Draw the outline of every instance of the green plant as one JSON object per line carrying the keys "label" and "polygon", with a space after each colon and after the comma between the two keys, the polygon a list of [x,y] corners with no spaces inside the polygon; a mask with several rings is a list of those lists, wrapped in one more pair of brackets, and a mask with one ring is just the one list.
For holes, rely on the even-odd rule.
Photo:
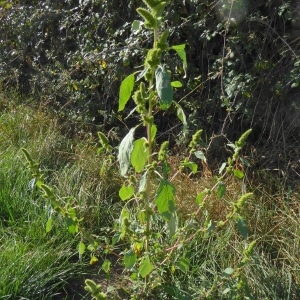
{"label": "green plant", "polygon": [[[79,234],[81,238],[77,248],[81,257],[87,249],[92,252],[91,263],[97,261],[96,252],[101,247],[106,254],[112,254],[117,243],[123,240],[128,246],[122,252],[125,269],[131,273],[130,277],[134,284],[131,289],[132,299],[151,294],[168,282],[168,276],[177,271],[188,272],[190,265],[190,260],[184,250],[189,243],[201,235],[207,236],[231,223],[237,224],[240,234],[246,239],[248,234],[245,222],[242,216],[243,207],[253,193],[244,194],[237,202],[232,202],[227,216],[222,220],[212,220],[207,205],[211,195],[215,193],[220,200],[226,192],[226,186],[223,182],[224,178],[232,175],[241,180],[245,174],[237,168],[240,152],[251,130],[246,131],[235,144],[230,144],[234,152],[227,162],[222,165],[213,187],[202,191],[196,196],[197,210],[191,213],[190,217],[182,224],[177,215],[175,199],[176,189],[170,177],[170,168],[168,149],[168,140],[158,145],[156,141],[157,127],[155,123],[155,115],[157,111],[165,111],[174,106],[177,111],[177,115],[186,130],[188,124],[182,107],[173,100],[173,87],[181,87],[181,82],[171,80],[171,75],[163,58],[169,50],[175,50],[183,63],[183,71],[187,68],[185,44],[168,46],[168,30],[163,30],[163,13],[167,2],[155,0],[143,0],[148,9],[138,7],[137,12],[143,17],[143,21],[133,21],[132,30],[137,33],[143,25],[153,34],[153,46],[147,52],[142,70],[126,77],[121,84],[119,98],[119,112],[123,111],[131,96],[135,104],[135,110],[139,116],[140,123],[131,129],[119,144],[118,159],[121,174],[125,179],[118,195],[124,203],[112,240],[107,239],[102,245],[81,225],[83,219],[78,217],[73,198],[63,198],[56,195],[53,188],[45,184],[38,167],[26,150],[22,149],[35,178],[38,188],[42,190],[45,198],[49,200],[54,211],[65,219],[69,231],[73,234]],[[189,169],[193,175],[197,172],[198,167],[194,159],[206,160],[204,154],[198,148],[201,141],[202,130],[197,130],[187,148],[187,157],[183,159],[174,176]],[[250,243],[246,248],[244,256],[236,269],[226,269],[225,273],[238,279],[237,287],[232,292],[238,295],[243,293],[243,284],[238,285],[243,279],[240,275],[240,269],[247,265],[254,243]],[[101,291],[101,286],[89,279],[86,283],[86,289],[97,299],[104,299],[107,295]],[[221,278],[216,277],[211,287],[203,294],[207,297],[227,280],[225,276]],[[98,133],[103,150],[108,153],[112,150],[104,134]],[[144,127],[145,136],[135,140],[134,135],[139,127]],[[110,270],[110,262],[105,259],[101,267],[107,274]],[[51,214],[46,225],[46,232],[51,231],[53,219]],[[203,224],[199,223],[195,227],[195,217],[204,214]],[[135,83],[140,81],[139,85],[135,89]],[[109,159],[107,163],[111,163],[113,159]]]}
{"label": "green plant", "polygon": [[[177,109],[178,118],[187,126],[186,118],[182,109],[173,99],[173,86],[181,86],[177,81],[171,83],[171,77],[166,65],[162,63],[168,50],[175,50],[182,60],[184,69],[186,69],[186,62],[185,45],[169,46],[167,42],[168,36],[168,30],[162,30],[163,11],[168,2],[144,0],[147,8],[138,8],[137,12],[143,17],[143,21],[133,21],[132,30],[138,32],[143,25],[153,32],[153,47],[147,50],[147,54],[144,62],[144,68],[136,78],[136,72],[128,76],[121,83],[119,98],[119,111],[122,111],[132,95],[135,105],[135,110],[139,115],[141,123],[130,129],[119,145],[118,158],[121,175],[126,178],[119,192],[121,200],[125,203],[119,218],[118,232],[114,239],[128,241],[130,246],[124,252],[124,267],[131,272],[131,278],[139,287],[139,279],[145,280],[145,284],[142,293],[149,294],[163,283],[165,274],[170,269],[178,269],[185,273],[189,268],[189,259],[179,249],[204,232],[208,234],[217,228],[222,228],[228,222],[233,220],[239,224],[240,232],[245,235],[245,225],[240,214],[243,206],[252,193],[243,195],[237,202],[232,205],[232,210],[224,221],[215,222],[211,220],[208,212],[205,208],[207,199],[211,193],[215,191],[220,199],[224,196],[226,188],[222,181],[229,173],[240,179],[245,175],[235,167],[241,150],[251,130],[246,131],[235,144],[231,144],[234,150],[232,157],[220,169],[220,176],[213,188],[204,190],[196,198],[198,209],[182,227],[176,213],[175,195],[176,189],[170,178],[170,165],[168,161],[168,141],[163,142],[159,147],[156,142],[157,128],[155,124],[155,113],[160,110],[168,110],[173,104]],[[202,129],[193,134],[192,140],[188,146],[190,154],[183,161],[177,173],[186,168],[190,169],[193,173],[197,173],[197,164],[191,160],[193,156],[205,161],[204,153],[196,150],[201,140]],[[197,229],[191,226],[195,218],[203,210],[206,216],[203,226]],[[135,132],[141,125],[145,128],[145,136],[135,140],[134,136]],[[103,147],[109,142],[100,134]],[[141,81],[135,91],[134,86],[137,81]]]}

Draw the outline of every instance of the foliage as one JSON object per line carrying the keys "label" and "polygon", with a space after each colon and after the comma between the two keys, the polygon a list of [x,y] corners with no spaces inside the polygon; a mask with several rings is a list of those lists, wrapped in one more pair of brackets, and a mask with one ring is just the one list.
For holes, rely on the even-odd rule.
{"label": "foliage", "polygon": [[[118,188],[120,200],[116,206],[106,201],[93,202],[81,189],[82,168],[69,169],[64,163],[67,152],[58,150],[64,142],[54,134],[37,142],[36,148],[26,150],[31,137],[23,128],[16,132],[20,122],[8,114],[0,118],[5,135],[4,144],[16,143],[22,149],[32,173],[31,188],[35,185],[42,194],[48,210],[43,221],[47,235],[55,235],[55,229],[64,221],[66,228],[75,238],[80,259],[85,259],[86,252],[90,251],[90,266],[101,262],[101,269],[109,278],[122,260],[126,281],[125,293],[132,299],[156,297],[182,299],[192,299],[199,296],[205,299],[226,299],[291,298],[299,292],[298,255],[284,237],[282,230],[293,239],[299,227],[297,219],[297,199],[290,190],[270,204],[262,203],[260,210],[250,199],[261,199],[254,193],[245,193],[250,184],[247,172],[251,159],[242,155],[247,141],[261,148],[252,149],[252,162],[271,165],[273,171],[291,172],[299,176],[297,160],[299,138],[299,44],[295,4],[289,1],[285,3],[236,1],[161,1],[157,0],[87,1],[78,2],[0,1],[1,26],[4,37],[0,47],[1,88],[13,88],[40,101],[39,106],[49,108],[58,115],[73,121],[101,123],[98,153],[101,157],[100,178],[97,166],[85,152],[87,147],[79,148],[80,163],[96,171],[88,180],[85,191],[97,187],[97,180],[113,186],[114,196]],[[116,296],[116,289],[86,279],[86,289],[96,300]],[[52,167],[58,165],[63,171],[56,180],[49,180],[49,171],[40,169],[40,158]],[[17,209],[5,204],[4,214],[11,223],[19,215]],[[40,115],[25,124],[33,129],[40,124]],[[170,155],[176,142],[179,146],[178,157]],[[121,183],[115,167],[116,155],[120,169]],[[283,212],[277,222],[273,210]],[[112,125],[116,138],[110,146]],[[122,134],[122,140],[117,148],[113,146]],[[58,153],[56,159],[48,155],[52,152]],[[288,261],[288,272],[281,261]],[[120,80],[119,103],[116,99]],[[54,281],[59,280],[59,274],[53,274]],[[264,218],[271,221],[260,226]],[[236,183],[239,190],[231,191]],[[91,206],[93,213],[91,217],[88,211]],[[136,20],[136,10],[141,20]]]}
{"label": "foliage", "polygon": [[[259,143],[262,139],[279,144],[289,139],[297,140],[299,108],[298,96],[299,42],[297,38],[297,5],[289,1],[280,5],[269,1],[252,2],[240,0],[231,5],[229,1],[175,1],[169,3],[165,10],[166,17],[162,25],[164,29],[168,27],[171,44],[178,45],[185,43],[187,47],[187,64],[180,65],[171,51],[163,59],[176,79],[186,75],[184,88],[175,91],[181,105],[189,115],[190,129],[195,131],[199,124],[207,130],[207,135],[224,133],[231,139],[236,139],[246,128],[253,127],[257,137],[254,141]],[[116,96],[118,92],[119,81],[135,67],[142,64],[145,48],[149,47],[151,37],[139,21],[134,21],[131,34],[130,29],[132,22],[136,17],[136,9],[142,2],[137,0],[115,1],[97,1],[74,2],[66,1],[27,1],[20,5],[18,1],[1,1],[1,23],[3,42],[0,47],[1,81],[4,87],[17,87],[20,91],[33,95],[43,105],[50,106],[61,115],[75,121],[85,121],[101,123],[105,130],[114,127],[118,134],[124,134],[119,127]],[[175,126],[174,110],[169,110],[157,125],[164,131],[179,141],[176,130],[168,131]],[[126,122],[130,126],[137,121],[130,117]],[[282,120],[284,126],[274,123],[274,118]]]}
{"label": "foliage", "polygon": [[[219,199],[224,196],[226,189],[223,179],[231,174],[240,179],[245,175],[235,167],[241,148],[245,145],[245,141],[252,130],[246,131],[233,146],[234,153],[222,167],[216,183],[211,189],[206,189],[199,193],[196,200],[198,208],[185,223],[181,225],[176,212],[175,196],[176,188],[169,178],[170,168],[168,161],[168,142],[163,143],[158,147],[155,136],[157,131],[154,118],[154,111],[170,109],[173,102],[173,88],[171,84],[171,77],[165,64],[161,65],[166,52],[175,48],[186,69],[186,55],[184,51],[184,45],[169,47],[167,41],[167,31],[162,31],[163,11],[167,3],[158,1],[144,1],[148,9],[138,8],[137,12],[145,19],[141,25],[153,31],[153,47],[147,50],[143,68],[135,81],[135,73],[127,76],[120,86],[119,101],[119,112],[124,109],[131,96],[136,105],[135,109],[138,114],[141,123],[131,129],[121,142],[118,151],[118,159],[121,174],[125,179],[133,166],[135,173],[125,180],[119,192],[120,197],[124,204],[112,240],[107,239],[105,244],[100,244],[98,239],[81,225],[83,218],[78,217],[76,210],[69,200],[56,196],[52,187],[45,184],[43,177],[27,150],[22,149],[36,182],[37,187],[43,192],[43,197],[48,200],[53,211],[63,218],[70,233],[81,237],[77,248],[81,257],[87,249],[91,251],[91,264],[98,260],[95,253],[100,246],[105,254],[113,254],[117,242],[124,241],[129,245],[123,251],[124,268],[131,272],[130,277],[134,284],[132,290],[136,289],[145,280],[142,290],[132,291],[132,298],[150,295],[162,285],[171,283],[166,280],[166,274],[171,270],[179,269],[183,272],[188,272],[190,261],[180,250],[182,244],[187,245],[194,238],[203,233],[209,236],[214,230],[223,228],[227,223],[236,222],[242,235],[247,239],[247,229],[241,214],[246,202],[253,194],[249,193],[242,196],[232,206],[224,220],[212,221],[206,208],[206,204],[212,193],[216,192]],[[189,146],[189,153],[182,164],[183,168],[190,168],[193,174],[197,172],[197,165],[191,160],[194,154],[204,160],[206,159],[196,151],[201,139],[202,130],[198,130],[193,136]],[[254,246],[254,241],[247,246],[239,265],[228,274],[239,280],[233,290],[234,295],[244,294],[243,284],[239,284],[240,280],[240,270],[247,265]],[[105,299],[107,294],[103,293],[100,285],[91,280],[86,280],[86,290],[90,292],[95,299]],[[199,223],[199,228],[190,225],[201,211],[206,215],[203,224]],[[145,137],[134,140],[135,131],[139,126],[143,126],[145,130]],[[103,133],[99,133],[102,149],[109,151],[108,140]],[[51,232],[53,219],[51,213],[46,225],[46,232]],[[110,269],[107,258],[101,268],[109,274]],[[205,290],[206,297],[215,292],[215,285]],[[185,120],[184,114],[181,109],[178,116],[181,121]],[[139,85],[133,93],[135,82],[140,81]],[[159,184],[155,191],[154,181]],[[134,200],[135,208],[129,206]],[[165,229],[167,234],[161,234]],[[156,278],[156,284],[151,283]],[[160,148],[158,152],[153,149]],[[221,278],[219,285],[223,284]],[[85,241],[89,243],[86,247]]]}
{"label": "foliage", "polygon": [[[105,262],[101,248],[97,253],[99,261],[87,268],[77,261],[78,254],[74,256],[75,249],[80,240],[69,235],[61,219],[53,215],[53,229],[46,234],[45,230],[50,204],[33,186],[32,176],[24,169],[24,163],[19,152],[19,147],[26,147],[36,160],[40,161],[40,170],[46,175],[45,179],[61,197],[73,195],[78,201],[78,213],[85,218],[84,223],[85,229],[94,232],[106,243],[112,229],[114,220],[118,220],[120,210],[116,208],[127,202],[117,200],[118,194],[117,190],[122,184],[114,167],[114,159],[107,163],[100,178],[99,172],[106,149],[101,149],[99,158],[95,145],[89,140],[69,140],[59,135],[57,122],[48,115],[16,103],[17,95],[6,97],[0,93],[1,119],[0,134],[1,166],[0,212],[1,248],[1,283],[11,282],[10,274],[14,274],[14,297],[34,299],[44,295],[48,298],[55,294],[72,298],[81,293],[80,299],[84,298],[84,278],[91,278],[99,284],[108,299],[129,299],[132,293],[142,292],[144,282],[128,280],[128,271],[118,273],[120,258],[108,255]],[[206,212],[202,210],[191,223],[187,221],[185,236],[191,239],[178,246],[153,282],[156,287],[148,298],[194,299],[202,295],[210,299],[233,299],[240,282],[245,293],[249,290],[253,299],[297,299],[300,290],[299,283],[299,238],[299,190],[284,187],[282,178],[265,170],[243,170],[240,158],[235,165],[244,172],[244,180],[234,179],[228,174],[211,194],[207,192],[216,184],[216,177],[203,172],[189,175],[188,166],[178,173],[179,156],[166,156],[170,167],[169,178],[176,188],[176,214],[180,228],[199,207],[198,201],[208,195],[205,205]],[[233,199],[239,199],[241,191],[245,189],[245,184],[255,193],[242,210],[242,217],[226,223],[224,227],[207,232],[199,232],[195,237],[191,234],[203,225],[208,214],[214,225],[216,221],[224,220],[233,207]],[[152,229],[157,232],[156,240],[161,235],[156,252],[162,254],[159,249],[168,239],[168,230],[159,216],[152,219]],[[239,264],[243,259],[248,239],[257,241],[250,260],[240,271],[241,282],[236,279]],[[123,259],[129,268],[133,255],[121,252],[130,244],[120,243],[113,248]],[[200,140],[195,153],[200,158],[195,161],[199,170],[206,165],[201,163],[204,151]],[[5,284],[7,289],[0,288],[2,298],[11,298],[12,285]],[[90,258],[83,254],[82,261],[87,263]],[[128,204],[130,213],[134,205]],[[199,134],[192,140],[197,143]],[[249,176],[255,171],[255,179]],[[221,197],[225,185],[225,194]]]}

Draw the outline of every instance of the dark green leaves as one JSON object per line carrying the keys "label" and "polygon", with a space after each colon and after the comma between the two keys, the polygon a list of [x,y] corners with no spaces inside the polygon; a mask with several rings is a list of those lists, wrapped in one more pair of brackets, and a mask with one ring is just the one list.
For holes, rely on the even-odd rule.
{"label": "dark green leaves", "polygon": [[223,197],[224,196],[226,191],[226,187],[224,183],[223,182],[219,182],[217,191],[217,195],[219,199]]}
{"label": "dark green leaves", "polygon": [[237,222],[237,224],[238,230],[241,235],[244,239],[247,239],[248,235],[248,230],[247,223],[245,219],[243,217],[239,216]]}
{"label": "dark green leaves", "polygon": [[142,277],[143,278],[144,278],[150,274],[150,273],[153,269],[154,268],[148,256],[142,261],[142,263],[140,265],[139,269],[139,273]]}
{"label": "dark green leaves", "polygon": [[189,269],[190,261],[189,259],[185,257],[181,257],[176,263],[176,265],[182,272],[186,273],[188,270]]}
{"label": "dark green leaves", "polygon": [[124,256],[124,262],[125,268],[130,269],[134,266],[137,260],[137,256],[133,250],[130,250],[126,252]]}
{"label": "dark green leaves", "polygon": [[166,180],[162,180],[160,183],[159,187],[156,194],[155,201],[159,212],[166,221],[170,220],[175,209],[175,202],[174,198],[175,194],[175,189],[174,185],[170,182]]}

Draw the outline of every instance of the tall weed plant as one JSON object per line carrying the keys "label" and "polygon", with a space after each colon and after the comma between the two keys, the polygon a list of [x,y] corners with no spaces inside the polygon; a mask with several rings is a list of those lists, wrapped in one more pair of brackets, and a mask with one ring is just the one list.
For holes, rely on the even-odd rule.
{"label": "tall weed plant", "polygon": [[[145,49],[146,54],[143,66],[141,70],[127,76],[121,83],[119,97],[119,112],[123,111],[129,100],[133,99],[135,106],[130,114],[138,114],[140,123],[130,129],[119,145],[117,157],[121,175],[124,179],[119,192],[123,207],[114,228],[114,234],[103,241],[98,239],[82,225],[84,220],[78,214],[78,210],[74,207],[72,198],[62,198],[57,196],[53,188],[45,183],[44,175],[27,150],[23,150],[37,186],[43,192],[44,198],[48,199],[53,210],[46,224],[46,233],[51,231],[57,214],[63,217],[70,233],[81,237],[77,247],[81,257],[88,249],[91,253],[91,264],[97,263],[100,248],[107,255],[102,264],[102,269],[109,275],[112,265],[110,258],[113,254],[122,259],[124,270],[128,275],[130,283],[127,291],[131,299],[139,299],[152,296],[159,292],[167,297],[175,297],[181,293],[176,281],[179,277],[186,278],[189,273],[194,271],[193,260],[193,248],[196,243],[204,243],[207,238],[213,242],[220,232],[228,230],[233,233],[236,227],[241,237],[241,252],[234,265],[228,266],[212,274],[209,282],[201,287],[201,298],[211,298],[225,294],[233,300],[251,296],[251,292],[248,288],[247,279],[242,273],[251,260],[255,242],[248,239],[247,223],[243,216],[243,206],[252,197],[252,193],[242,194],[239,199],[232,200],[225,216],[218,219],[211,216],[208,208],[211,197],[217,197],[221,202],[226,192],[225,180],[229,177],[243,180],[244,174],[240,166],[240,152],[251,130],[246,131],[235,143],[231,143],[232,155],[222,164],[211,188],[205,188],[195,195],[196,210],[190,212],[189,217],[183,220],[179,218],[176,206],[176,187],[173,182],[177,175],[188,170],[192,174],[197,174],[199,161],[204,167],[206,163],[204,152],[200,150],[202,129],[195,132],[187,146],[186,157],[180,162],[174,175],[170,176],[171,167],[167,140],[159,145],[156,140],[157,130],[155,116],[158,111],[166,111],[172,107],[177,111],[177,116],[183,126],[183,134],[187,133],[188,121],[181,106],[174,99],[174,89],[183,86],[179,80],[171,81],[172,75],[165,63],[165,56],[170,52],[177,53],[182,62],[182,69],[187,73],[187,63],[185,49],[185,44],[168,45],[169,32],[164,21],[164,10],[169,2],[156,0],[142,0],[147,8],[139,7],[137,11],[143,21],[133,21],[132,30],[136,35],[144,27],[152,33],[153,45],[151,49]],[[104,290],[100,284],[88,279],[86,283],[86,290],[96,299],[106,299],[114,292],[110,289]],[[113,162],[114,149],[110,145],[107,137],[99,131],[101,146],[100,151],[107,154],[106,167],[101,172],[109,169]],[[137,128],[145,128],[142,137],[135,139]],[[122,253],[116,254],[119,244],[123,244]]]}

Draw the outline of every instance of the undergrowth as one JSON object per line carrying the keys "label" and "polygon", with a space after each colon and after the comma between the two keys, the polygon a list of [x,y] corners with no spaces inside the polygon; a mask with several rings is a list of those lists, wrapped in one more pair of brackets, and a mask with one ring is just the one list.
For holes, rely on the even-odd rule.
{"label": "undergrowth", "polygon": [[[0,217],[1,244],[0,261],[2,268],[0,280],[0,298],[7,299],[87,299],[91,296],[95,299],[297,299],[300,292],[299,253],[300,242],[299,199],[299,185],[288,185],[284,169],[255,169],[255,152],[244,151],[251,129],[237,136],[235,141],[229,141],[224,134],[203,138],[203,128],[199,128],[193,133],[189,132],[189,122],[180,103],[183,98],[175,102],[176,92],[182,85],[177,76],[187,76],[187,59],[184,44],[169,45],[169,30],[163,17],[167,2],[155,0],[144,0],[145,7],[136,9],[143,21],[136,20],[132,24],[132,34],[137,35],[144,30],[149,31],[148,37],[153,41],[152,48],[145,50],[144,64],[122,81],[119,96],[119,114],[123,111],[128,101],[133,100],[135,106],[129,115],[134,115],[136,122],[117,147],[111,146],[109,137],[99,131],[97,140],[92,134],[78,133],[71,138],[63,134],[57,118],[36,108],[14,101],[1,94],[0,139],[1,166]],[[183,143],[181,154],[174,156],[169,149],[169,142],[157,139],[159,118],[166,115],[168,110],[172,110],[183,125],[179,140]],[[226,20],[224,27],[225,36],[229,31],[230,21]],[[172,74],[174,64],[178,64],[179,73]],[[226,93],[232,94],[236,88],[234,84]],[[220,62],[224,65],[225,46]],[[293,160],[292,169],[297,174]],[[219,161],[214,159],[221,152]],[[281,176],[273,176],[274,170]],[[226,78],[221,74],[223,84]]]}
{"label": "undergrowth", "polygon": [[[19,149],[25,147],[41,160],[40,167],[47,173],[46,178],[55,186],[56,192],[64,196],[73,196],[79,201],[78,206],[86,221],[86,227],[94,230],[104,239],[111,232],[110,228],[118,217],[120,206],[117,190],[121,183],[118,173],[114,171],[108,178],[99,175],[99,168],[104,159],[97,155],[97,148],[93,141],[70,140],[66,137],[60,136],[59,128],[50,116],[25,106],[16,104],[10,99],[10,106],[1,112],[0,148],[1,152],[1,266],[2,266],[0,291],[2,300],[21,297],[29,299],[73,299],[84,299],[83,278],[91,278],[110,290],[115,286],[114,299],[127,299],[135,285],[126,278],[126,273],[121,275],[118,256],[113,256],[110,277],[102,270],[97,274],[102,262],[88,268],[89,257],[83,257],[80,263],[74,239],[67,231],[60,220],[50,234],[45,232],[49,206],[32,185],[32,177],[24,167]],[[245,185],[254,192],[254,197],[243,209],[249,233],[257,241],[251,261],[243,271],[253,299],[296,299],[300,289],[299,242],[299,189],[281,185],[281,177],[272,176],[272,172],[258,170],[245,173],[244,181],[236,180],[225,182],[227,189],[225,198],[221,200],[216,197],[211,200],[208,208],[214,219],[221,219],[228,214],[226,210],[231,200],[236,198]],[[234,284],[234,279],[222,272],[242,258],[243,240],[233,225],[225,230],[220,230],[209,236],[202,234],[180,250],[190,262],[189,270],[185,272],[170,269],[164,272],[165,284],[157,289],[151,297],[159,299],[196,299],[201,296],[210,299],[233,299],[230,294],[221,295],[218,289],[208,296],[205,292],[217,278],[227,277],[222,282],[222,291]],[[173,178],[179,158],[170,157],[170,164],[173,170],[170,176],[178,187],[176,197],[179,221],[184,223],[198,206],[190,195],[193,190],[196,194],[204,187],[209,188],[215,184],[215,178],[202,171],[194,175],[185,172],[179,173]],[[47,144],[62,140],[64,145],[60,147]],[[158,219],[153,225],[154,229],[161,227]],[[47,152],[47,159],[37,154]],[[199,216],[198,223],[206,216]],[[42,148],[53,150],[48,152]]]}

